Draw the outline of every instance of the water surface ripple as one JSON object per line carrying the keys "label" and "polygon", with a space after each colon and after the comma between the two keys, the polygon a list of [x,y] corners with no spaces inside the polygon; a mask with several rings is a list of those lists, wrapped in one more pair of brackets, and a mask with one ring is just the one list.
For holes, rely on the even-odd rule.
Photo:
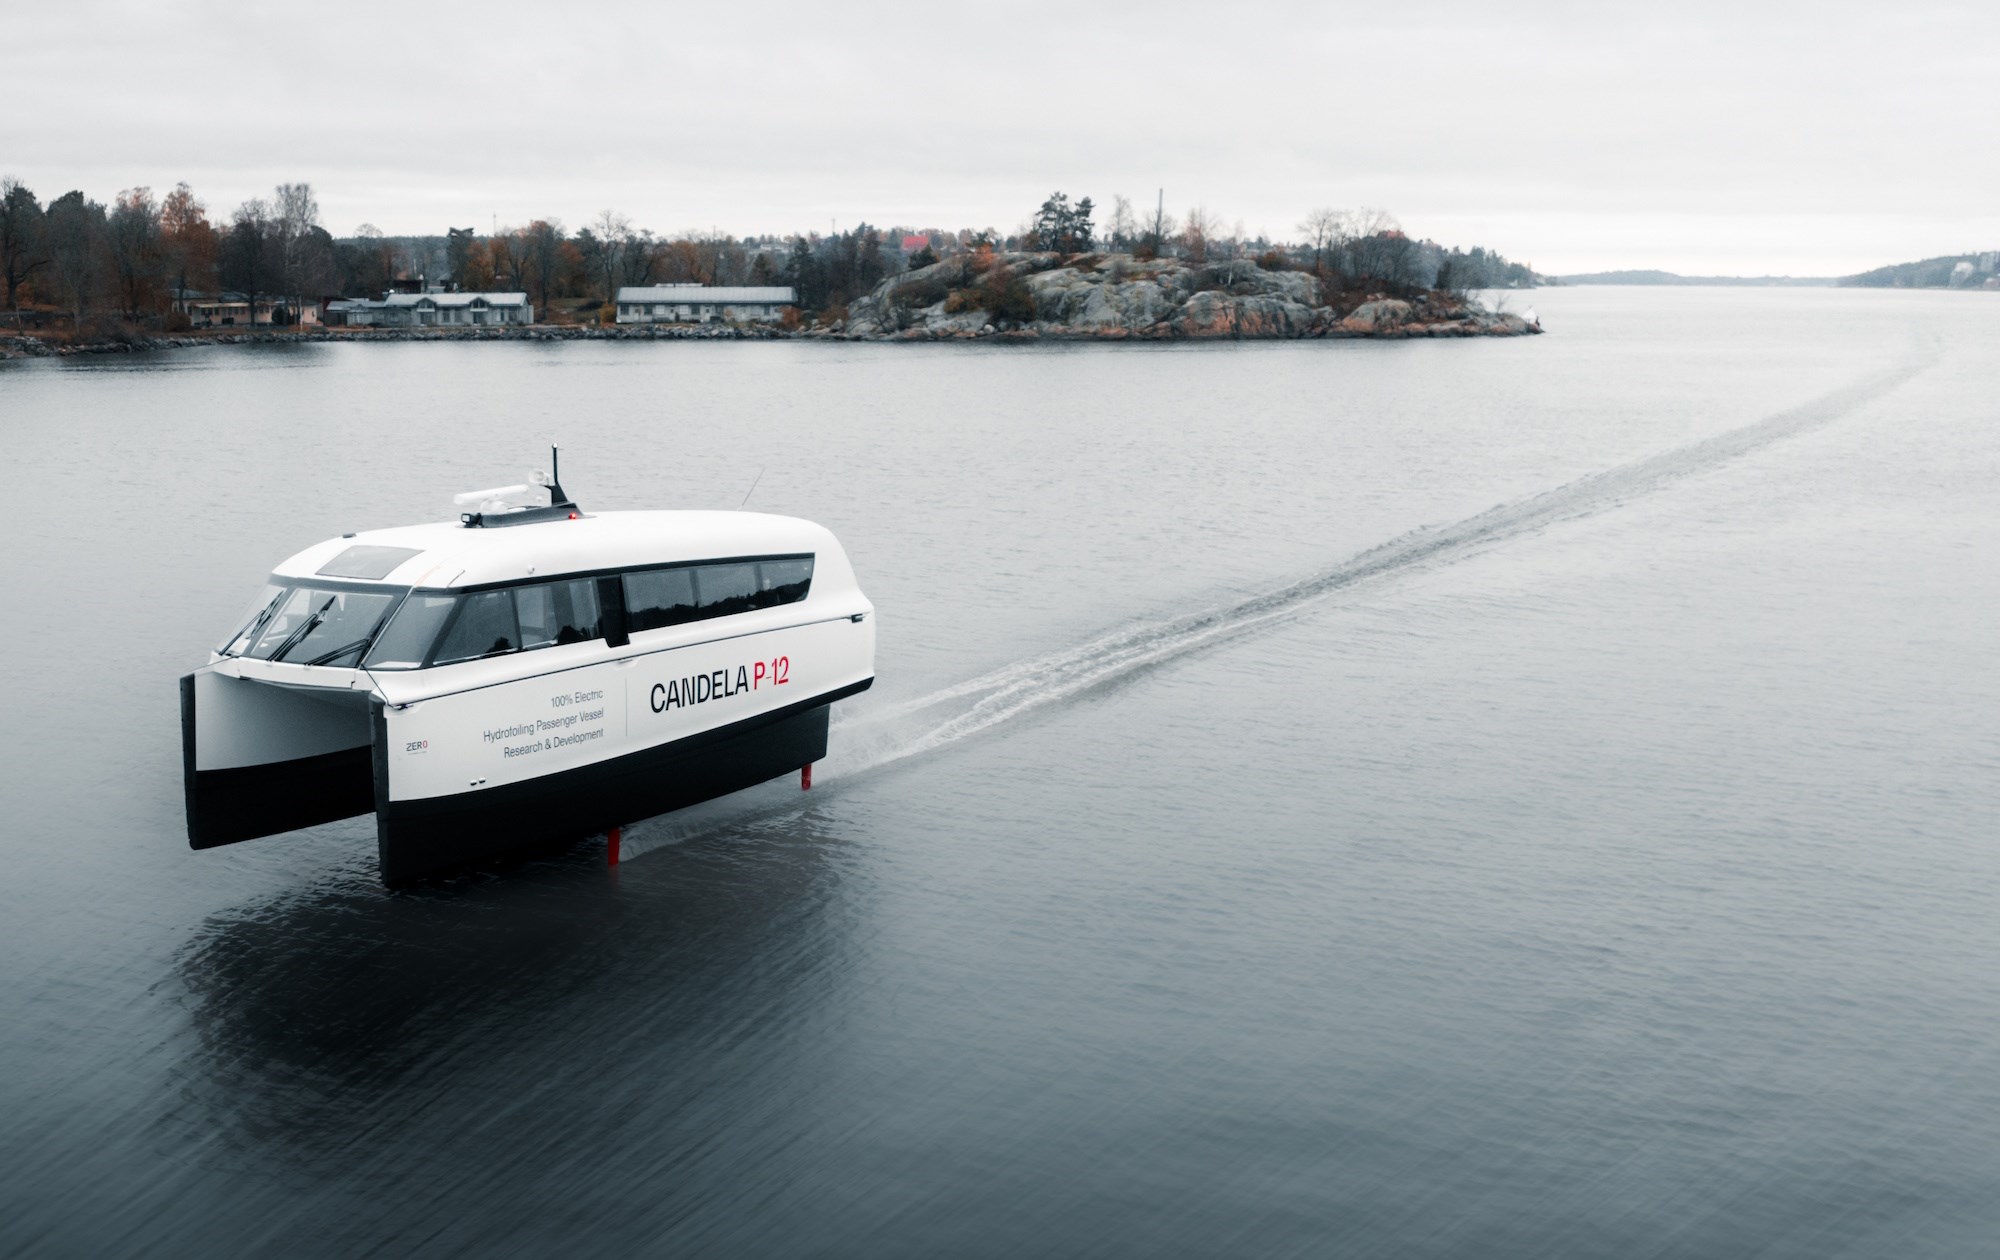
{"label": "water surface ripple", "polygon": [[[281,1254],[861,1256],[1952,1257],[1988,1253],[2000,1231],[1999,669],[1998,308],[1979,293],[1564,289],[1535,295],[1550,336],[1514,343],[1038,347],[526,344],[267,348],[0,366],[0,434],[31,500],[0,559],[17,645],[0,663],[13,740],[0,791],[8,869],[0,901],[0,1252],[37,1256]],[[379,888],[367,819],[196,855],[184,846],[175,686],[275,559],[346,529],[442,515],[453,490],[517,480],[552,438],[586,508],[751,505],[823,521],[843,536],[880,614],[880,684],[840,709],[832,753],[810,795],[782,783],[631,829],[622,867],[584,838],[412,892]]]}

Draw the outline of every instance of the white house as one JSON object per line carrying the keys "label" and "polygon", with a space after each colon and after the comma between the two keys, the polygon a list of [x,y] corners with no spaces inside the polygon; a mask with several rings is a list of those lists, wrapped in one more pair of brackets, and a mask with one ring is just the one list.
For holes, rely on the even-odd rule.
{"label": "white house", "polygon": [[474,292],[470,293],[391,293],[381,300],[354,299],[328,307],[329,322],[337,321],[348,326],[417,327],[460,327],[532,323],[534,311],[524,292]]}
{"label": "white house", "polygon": [[692,284],[674,284],[658,286],[620,287],[616,296],[616,322],[621,324],[724,321],[729,322],[771,321],[779,318],[783,307],[796,304],[795,290],[785,286],[707,286]]}

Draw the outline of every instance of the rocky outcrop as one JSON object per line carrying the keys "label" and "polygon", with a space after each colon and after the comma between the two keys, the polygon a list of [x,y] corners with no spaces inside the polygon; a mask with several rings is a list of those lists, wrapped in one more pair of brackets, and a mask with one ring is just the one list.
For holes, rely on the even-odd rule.
{"label": "rocky outcrop", "polygon": [[1361,335],[1373,334],[1402,328],[1410,324],[1413,308],[1409,302],[1392,299],[1367,301],[1340,320],[1337,326],[1341,331]]}
{"label": "rocky outcrop", "polygon": [[1030,253],[952,259],[889,279],[852,304],[836,335],[850,339],[940,340],[996,336],[1004,338],[1188,339],[1517,335],[1541,331],[1515,316],[1494,314],[1472,301],[1431,293],[1413,302],[1373,295],[1342,314],[1325,300],[1313,275],[1295,270],[1268,270],[1247,259],[1198,266],[1181,260],[1137,260],[1125,255],[1062,256]]}

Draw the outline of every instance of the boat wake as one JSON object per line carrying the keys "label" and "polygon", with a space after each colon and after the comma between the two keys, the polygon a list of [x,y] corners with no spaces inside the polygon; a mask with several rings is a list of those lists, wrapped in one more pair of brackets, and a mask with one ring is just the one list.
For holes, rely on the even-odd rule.
{"label": "boat wake", "polygon": [[[835,782],[879,770],[979,735],[1155,665],[1251,634],[1306,612],[1331,597],[1390,577],[1449,564],[1498,543],[1564,522],[1596,515],[1789,438],[1828,425],[1907,382],[1929,365],[1927,360],[1884,371],[1749,425],[1569,482],[1541,493],[1444,525],[1420,527],[1309,576],[1247,598],[1192,613],[1128,624],[1071,647],[1028,658],[913,699],[875,709],[836,723],[826,776]],[[646,827],[652,833],[665,823],[680,839],[711,825],[695,816],[684,826],[665,818]],[[771,807],[796,808],[801,804],[794,788],[790,797],[765,796]],[[740,808],[729,815],[734,822],[748,821]]]}

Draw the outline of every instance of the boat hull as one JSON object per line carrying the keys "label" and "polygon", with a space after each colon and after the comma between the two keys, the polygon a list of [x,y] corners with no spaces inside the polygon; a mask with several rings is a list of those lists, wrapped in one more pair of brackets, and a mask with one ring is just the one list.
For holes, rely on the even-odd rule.
{"label": "boat hull", "polygon": [[232,844],[369,813],[375,802],[367,711],[348,702],[362,698],[342,696],[329,700],[311,694],[223,676],[210,669],[181,677],[180,686],[186,819],[190,847],[197,850]]}
{"label": "boat hull", "polygon": [[553,838],[587,835],[713,799],[796,771],[826,756],[831,703],[869,687],[873,678],[781,708],[656,746],[526,780],[456,794],[401,801],[388,799],[390,740],[383,705],[374,705],[376,811],[380,872],[385,884],[400,885]]}

